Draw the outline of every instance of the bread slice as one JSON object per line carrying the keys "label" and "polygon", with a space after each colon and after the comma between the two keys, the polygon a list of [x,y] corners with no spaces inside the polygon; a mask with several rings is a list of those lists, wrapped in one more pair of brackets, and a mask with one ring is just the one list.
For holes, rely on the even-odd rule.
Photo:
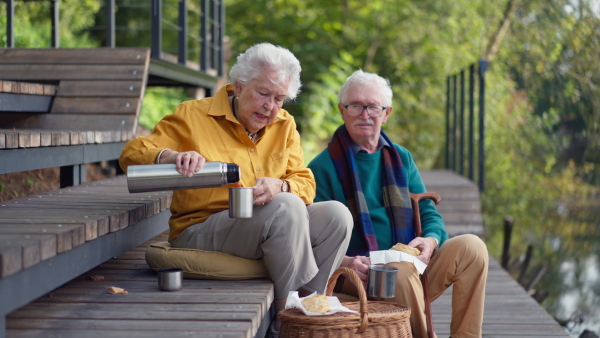
{"label": "bread slice", "polygon": [[325,295],[321,295],[317,294],[317,295],[310,297],[306,298],[302,300],[302,304],[308,311],[317,313],[324,314],[330,311],[330,305],[329,301]]}
{"label": "bread slice", "polygon": [[419,256],[421,252],[420,251],[419,249],[412,247],[409,246],[402,243],[398,243],[392,247],[391,250],[394,250],[401,251],[414,256]]}

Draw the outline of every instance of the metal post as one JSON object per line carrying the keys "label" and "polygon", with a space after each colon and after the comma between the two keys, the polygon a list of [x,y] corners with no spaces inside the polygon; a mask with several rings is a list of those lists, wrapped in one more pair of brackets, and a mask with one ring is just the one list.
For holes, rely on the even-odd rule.
{"label": "metal post", "polygon": [[51,42],[51,46],[54,48],[60,48],[60,0],[51,0],[51,21],[52,25]]}
{"label": "metal post", "polygon": [[161,22],[162,16],[162,0],[152,0],[152,13],[151,30],[152,34],[151,41],[151,57],[159,59],[161,58],[162,44],[162,26]]}
{"label": "metal post", "polygon": [[200,31],[201,40],[200,63],[200,67],[202,71],[207,71],[209,67],[208,62],[209,51],[208,50],[208,36],[209,14],[209,7],[208,0],[201,0],[201,10],[202,14],[201,19],[201,33]]}
{"label": "metal post", "polygon": [[224,45],[225,27],[226,29],[225,20],[225,5],[224,0],[220,0],[219,13],[219,27],[220,33],[218,42],[219,50],[217,62],[218,62],[218,72],[219,76],[224,75]]}
{"label": "metal post", "polygon": [[453,111],[452,144],[452,170],[456,172],[456,134],[457,122],[456,124],[457,118],[457,74],[453,75]]}
{"label": "metal post", "polygon": [[471,181],[474,181],[474,90],[475,92],[474,84],[474,80],[475,64],[471,64],[469,68],[469,142],[469,163],[468,176]]}
{"label": "metal post", "polygon": [[523,263],[521,266],[519,274],[517,281],[519,282],[519,284],[523,285],[526,283],[524,282],[526,271],[528,270],[531,260],[533,253],[533,245],[529,244],[527,248],[525,258]]}
{"label": "metal post", "polygon": [[220,38],[219,33],[220,33],[219,28],[220,30],[218,19],[220,18],[219,9],[219,0],[210,0],[213,2],[212,11],[212,25],[211,29],[212,33],[211,36],[212,40],[211,42],[212,48],[211,53],[212,51],[212,68],[216,70],[218,69],[218,62],[219,54],[218,47]]}
{"label": "metal post", "polygon": [[178,23],[179,27],[178,40],[178,60],[179,64],[185,65],[187,61],[188,49],[187,37],[188,33],[188,19],[187,4],[187,0],[179,0],[179,16]]}
{"label": "metal post", "polygon": [[464,124],[465,92],[464,88],[465,86],[464,68],[460,73],[460,101],[459,136],[459,173],[464,176]]}
{"label": "metal post", "polygon": [[15,48],[14,33],[14,9],[15,5],[14,0],[6,0],[7,12],[7,25],[6,29],[7,33],[7,47],[11,48]]}
{"label": "metal post", "polygon": [[106,0],[106,14],[107,18],[106,19],[106,46],[112,48],[116,47],[115,34],[115,0]]}
{"label": "metal post", "polygon": [[64,188],[66,187],[79,185],[86,181],[86,164],[78,164],[80,165],[60,166],[60,188]]}
{"label": "metal post", "polygon": [[502,255],[501,264],[504,269],[508,271],[509,269],[508,267],[510,259],[510,247],[513,225],[513,219],[508,216],[504,216],[504,238]]}
{"label": "metal post", "polygon": [[446,103],[446,134],[445,157],[445,168],[450,170],[450,108],[451,104],[450,102],[451,98],[450,96],[451,88],[450,90],[451,84],[451,77],[447,75],[447,80]]}
{"label": "metal post", "polygon": [[484,192],[484,180],[485,174],[484,170],[485,158],[484,142],[485,138],[484,128],[485,112],[485,73],[487,69],[487,61],[484,59],[480,59],[479,62],[479,188],[480,192]]}

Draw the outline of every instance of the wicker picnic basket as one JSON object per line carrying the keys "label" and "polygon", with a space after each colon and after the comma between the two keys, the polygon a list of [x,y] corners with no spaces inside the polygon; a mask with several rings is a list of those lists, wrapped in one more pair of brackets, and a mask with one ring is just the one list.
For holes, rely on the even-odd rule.
{"label": "wicker picnic basket", "polygon": [[410,309],[390,302],[376,301],[368,301],[366,293],[358,276],[353,270],[346,268],[339,268],[329,279],[326,294],[331,297],[339,275],[344,274],[353,280],[358,290],[359,302],[342,303],[348,308],[360,313],[338,313],[322,316],[306,316],[301,310],[293,308],[284,310],[279,313],[282,323],[279,336],[281,338],[335,337],[392,338],[403,338],[412,337],[409,319],[410,315]]}

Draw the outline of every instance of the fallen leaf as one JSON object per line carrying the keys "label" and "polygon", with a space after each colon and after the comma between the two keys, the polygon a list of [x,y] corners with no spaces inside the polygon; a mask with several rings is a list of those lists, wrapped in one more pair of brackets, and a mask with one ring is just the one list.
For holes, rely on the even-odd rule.
{"label": "fallen leaf", "polygon": [[101,281],[105,279],[104,276],[98,275],[92,275],[88,276],[89,279],[93,281]]}
{"label": "fallen leaf", "polygon": [[127,291],[122,288],[112,286],[108,288],[108,293],[113,294],[128,294],[128,291]]}

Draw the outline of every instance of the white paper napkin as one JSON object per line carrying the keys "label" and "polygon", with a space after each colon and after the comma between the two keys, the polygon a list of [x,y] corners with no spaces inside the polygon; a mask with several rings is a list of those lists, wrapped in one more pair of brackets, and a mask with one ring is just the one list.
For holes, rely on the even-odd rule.
{"label": "white paper napkin", "polygon": [[371,251],[370,254],[371,264],[385,264],[393,262],[399,262],[403,261],[412,262],[416,268],[420,275],[423,273],[427,266],[427,265],[418,259],[414,256],[397,250],[379,250],[377,251]]}
{"label": "white paper napkin", "polygon": [[297,308],[301,310],[305,315],[310,316],[315,316],[328,315],[339,312],[343,312],[358,313],[357,311],[351,310],[347,308],[342,305],[337,297],[333,296],[329,296],[327,297],[330,303],[330,311],[324,314],[312,312],[307,310],[302,304],[302,300],[309,297],[316,295],[316,292],[306,297],[300,298],[297,291],[290,291],[287,299],[285,308]]}

